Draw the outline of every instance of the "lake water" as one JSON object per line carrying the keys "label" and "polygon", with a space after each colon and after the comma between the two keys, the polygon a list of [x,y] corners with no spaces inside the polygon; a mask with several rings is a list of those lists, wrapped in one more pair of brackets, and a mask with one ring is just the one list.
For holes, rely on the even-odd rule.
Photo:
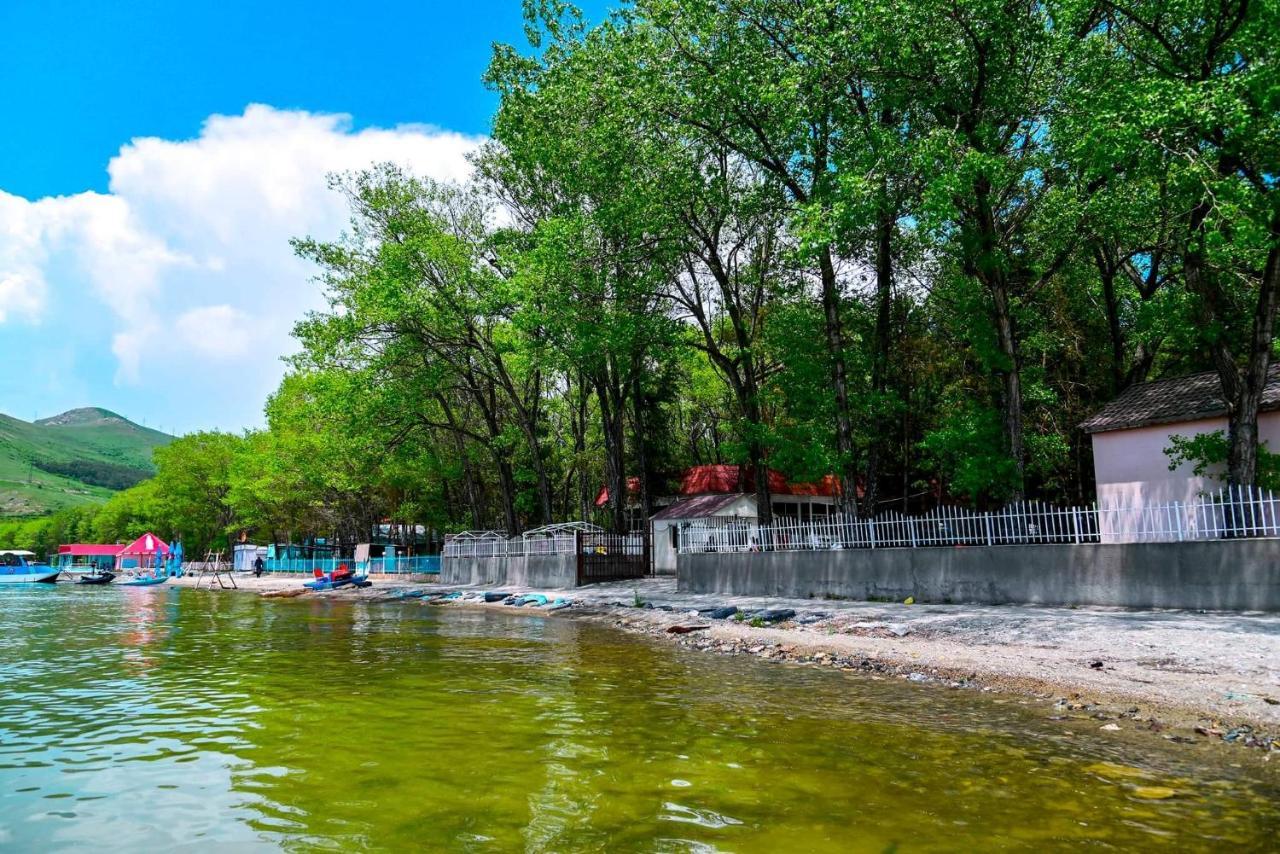
{"label": "lake water", "polygon": [[576,851],[893,851],[1094,849],[1273,850],[1280,826],[1280,790],[1269,770],[1233,754],[1174,747],[1152,737],[1095,735],[1099,722],[1054,723],[1010,698],[686,651],[573,621],[425,606],[288,600],[174,589],[90,589],[60,586],[0,589],[0,850],[291,848]]}

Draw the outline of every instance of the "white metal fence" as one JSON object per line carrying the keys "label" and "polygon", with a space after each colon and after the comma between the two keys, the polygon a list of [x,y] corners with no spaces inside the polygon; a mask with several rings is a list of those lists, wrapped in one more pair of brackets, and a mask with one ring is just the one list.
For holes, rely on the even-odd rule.
{"label": "white metal fence", "polygon": [[1019,502],[994,511],[977,511],[959,507],[941,507],[918,517],[889,512],[870,518],[832,516],[805,521],[777,517],[773,525],[763,526],[750,519],[710,517],[681,524],[678,535],[679,553],[817,550],[1040,544],[1166,542],[1236,538],[1280,537],[1280,499],[1270,490],[1231,487],[1191,500],[1132,506],[1058,507],[1038,502]]}
{"label": "white metal fence", "polygon": [[528,555],[571,554],[575,551],[575,538],[573,533],[526,539],[521,537],[509,539],[494,538],[494,539],[447,538],[441,555],[446,559],[461,558],[516,557]]}
{"label": "white metal fence", "polygon": [[[441,556],[446,559],[460,558],[515,557],[530,555],[573,554],[579,547],[578,535],[572,532],[546,536],[508,538],[484,538],[447,537]],[[582,532],[581,537],[581,548],[587,553],[641,555],[645,553],[645,539],[642,533],[634,532],[624,535],[593,532]]]}

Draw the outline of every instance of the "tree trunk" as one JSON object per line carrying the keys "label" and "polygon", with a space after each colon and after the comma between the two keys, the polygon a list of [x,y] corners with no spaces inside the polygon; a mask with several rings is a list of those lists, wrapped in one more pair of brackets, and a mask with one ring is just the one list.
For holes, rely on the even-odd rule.
{"label": "tree trunk", "polygon": [[614,394],[609,379],[597,377],[595,381],[600,409],[605,450],[605,462],[606,484],[611,525],[614,531],[624,533],[627,496],[625,464],[625,438],[621,394]]}
{"label": "tree trunk", "polygon": [[526,420],[523,416],[519,419],[521,424],[521,430],[525,437],[529,447],[531,462],[534,469],[538,500],[541,518],[541,524],[549,524],[553,520],[553,516],[550,480],[547,473],[540,442],[537,436],[537,425]]}
{"label": "tree trunk", "polygon": [[1106,317],[1111,347],[1112,396],[1123,390],[1126,372],[1125,359],[1125,343],[1119,315],[1119,306],[1115,288],[1116,268],[1100,247],[1095,247],[1095,260],[1102,284]]}
{"label": "tree trunk", "polygon": [[1268,255],[1255,308],[1248,360],[1239,377],[1236,401],[1230,401],[1228,472],[1229,483],[1251,487],[1257,483],[1258,437],[1258,415],[1269,373],[1280,277],[1280,214],[1276,215],[1272,230],[1277,242]]}
{"label": "tree trunk", "polygon": [[510,537],[520,534],[521,530],[515,506],[516,487],[513,469],[509,461],[502,452],[498,450],[495,454],[495,462],[498,469],[506,534]]}
{"label": "tree trunk", "polygon": [[892,259],[892,238],[896,219],[891,211],[882,211],[876,228],[876,319],[872,359],[872,379],[874,425],[869,441],[864,478],[864,498],[862,504],[862,514],[867,517],[874,516],[878,496],[879,464],[882,451],[888,437],[887,420],[881,411],[887,387],[888,364],[891,335],[891,317],[893,274]]}
{"label": "tree trunk", "polygon": [[1012,296],[1008,272],[1002,263],[999,235],[992,204],[990,183],[984,175],[975,179],[970,241],[965,258],[966,273],[977,277],[989,293],[998,346],[1004,362],[996,371],[1001,380],[1000,404],[1006,452],[1014,466],[1014,482],[1010,497],[1014,501],[1022,500],[1025,493],[1025,467],[1021,381],[1019,351],[1012,313]]}
{"label": "tree trunk", "polygon": [[[1255,486],[1257,481],[1258,440],[1257,417],[1268,375],[1280,285],[1280,210],[1273,216],[1270,226],[1273,244],[1265,263],[1255,306],[1246,362],[1242,370],[1221,331],[1210,344],[1210,353],[1217,372],[1228,413],[1228,450],[1227,471],[1228,483],[1237,486]],[[1219,325],[1222,312],[1218,306],[1226,299],[1208,269],[1202,246],[1205,219],[1210,206],[1206,201],[1193,210],[1190,219],[1192,237],[1184,259],[1184,274],[1188,288],[1199,297],[1201,317],[1207,328]]]}
{"label": "tree trunk", "polygon": [[765,448],[760,436],[762,421],[759,403],[754,361],[749,354],[743,359],[744,378],[742,386],[743,398],[741,402],[751,433],[748,440],[748,449],[749,462],[754,473],[754,489],[757,506],[757,516],[761,525],[768,526],[773,524],[773,519],[769,481],[769,467]]}
{"label": "tree trunk", "polygon": [[841,493],[840,504],[846,508],[856,500],[856,471],[853,460],[854,446],[849,404],[848,385],[841,312],[841,300],[836,273],[830,248],[824,246],[819,256],[826,343],[831,362],[832,377],[836,408],[836,433]]}
{"label": "tree trunk", "polygon": [[1020,366],[1017,342],[1011,311],[1007,282],[998,274],[993,279],[991,290],[993,310],[1000,350],[1007,363],[1001,368],[1003,421],[1006,448],[1015,468],[1015,482],[1011,498],[1015,501],[1022,500],[1025,490],[1024,474],[1025,470],[1023,421]]}
{"label": "tree trunk", "polygon": [[589,473],[585,458],[589,389],[584,377],[579,374],[577,386],[577,403],[574,420],[574,449],[577,466],[579,515],[581,520],[586,521],[591,517],[593,496],[590,489]]}
{"label": "tree trunk", "polygon": [[640,494],[639,498],[642,517],[642,528],[647,526],[647,522],[653,513],[651,486],[651,474],[647,447],[648,441],[648,420],[646,416],[645,400],[641,387],[641,372],[638,357],[633,365],[632,398],[633,418],[635,433],[635,453],[639,479]]}

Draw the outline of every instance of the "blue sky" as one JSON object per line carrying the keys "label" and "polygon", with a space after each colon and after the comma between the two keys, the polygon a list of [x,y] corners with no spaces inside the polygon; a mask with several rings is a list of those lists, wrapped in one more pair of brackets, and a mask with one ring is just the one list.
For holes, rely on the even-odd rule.
{"label": "blue sky", "polygon": [[389,158],[435,178],[466,178],[465,154],[485,135],[497,99],[479,82],[495,40],[524,44],[520,0],[486,0],[467,4],[412,2],[207,2],[8,0],[0,3],[0,205],[0,330],[7,354],[0,372],[0,411],[25,419],[83,405],[103,406],[152,425],[177,431],[216,427],[235,429],[260,423],[262,403],[282,375],[279,357],[292,347],[286,331],[305,311],[322,304],[306,269],[290,257],[286,239],[296,234],[336,237],[346,217],[324,186],[324,175]]}

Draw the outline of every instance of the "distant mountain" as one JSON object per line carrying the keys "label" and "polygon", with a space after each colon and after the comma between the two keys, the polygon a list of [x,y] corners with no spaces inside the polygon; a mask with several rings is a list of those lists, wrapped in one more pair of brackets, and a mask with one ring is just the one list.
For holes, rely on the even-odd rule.
{"label": "distant mountain", "polygon": [[152,450],[173,440],[171,436],[134,423],[116,413],[99,407],[76,409],[31,423],[0,414],[0,516],[25,516],[42,514],[78,504],[102,501],[113,492],[134,485],[154,473]]}

